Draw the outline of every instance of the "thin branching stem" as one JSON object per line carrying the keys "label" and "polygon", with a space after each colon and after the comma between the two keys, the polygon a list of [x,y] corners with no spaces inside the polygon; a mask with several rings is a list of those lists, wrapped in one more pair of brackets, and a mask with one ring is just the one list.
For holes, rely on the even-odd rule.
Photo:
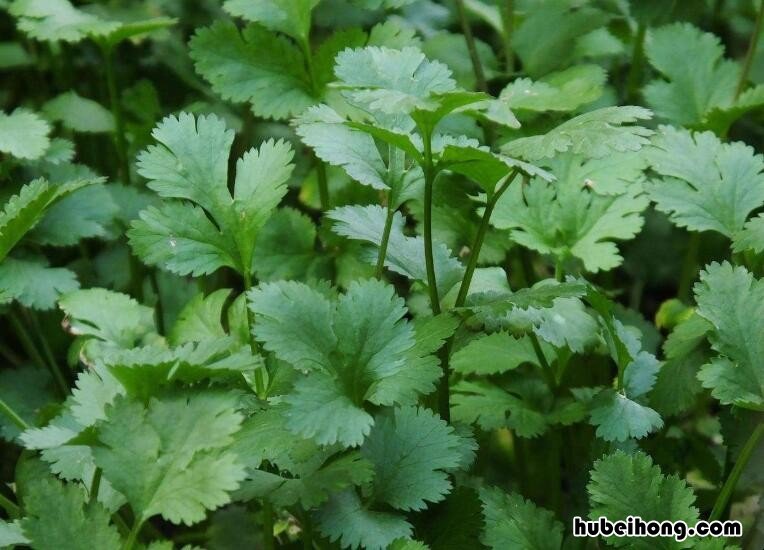
{"label": "thin branching stem", "polygon": [[436,171],[433,163],[431,145],[431,133],[423,133],[425,162],[424,171],[425,178],[424,201],[424,248],[428,289],[429,293],[430,303],[433,314],[437,315],[441,312],[434,263],[432,229],[432,214],[433,188],[436,177]]}
{"label": "thin branching stem", "polygon": [[488,88],[484,70],[480,60],[475,41],[470,24],[468,20],[463,0],[455,0],[458,16],[462,29],[476,80],[477,87],[479,91],[486,92]]}
{"label": "thin branching stem", "polygon": [[739,479],[764,433],[764,422],[760,422],[753,431],[747,440],[742,449],[714,504],[712,511],[709,517],[709,521],[720,520],[727,509],[728,503],[737,485]]}
{"label": "thin branching stem", "polygon": [[18,505],[0,493],[0,507],[5,510],[9,517],[13,519],[19,518],[21,515],[21,511]]}
{"label": "thin branching stem", "polygon": [[764,19],[764,1],[761,1],[756,18],[753,32],[750,38],[746,54],[743,65],[736,88],[735,95],[735,100],[739,97],[747,83],[758,44],[762,26],[762,22]]}
{"label": "thin branching stem", "polygon": [[23,431],[27,430],[30,427],[24,419],[9,405],[0,397],[0,412],[13,424]]}
{"label": "thin branching stem", "polygon": [[377,279],[381,279],[383,275],[385,262],[389,240],[395,213],[395,211],[388,200],[385,222],[381,239],[375,271],[375,275]]}
{"label": "thin branching stem", "polygon": [[506,0],[501,10],[503,29],[502,38],[504,53],[505,71],[507,75],[511,75],[515,72],[514,53],[512,43],[514,28],[514,0]]}
{"label": "thin branching stem", "polygon": [[455,307],[462,307],[466,300],[469,290],[472,278],[476,269],[481,249],[490,224],[490,218],[495,207],[498,201],[509,186],[518,172],[514,169],[499,186],[488,200],[471,250],[467,266],[458,293],[455,303]]}

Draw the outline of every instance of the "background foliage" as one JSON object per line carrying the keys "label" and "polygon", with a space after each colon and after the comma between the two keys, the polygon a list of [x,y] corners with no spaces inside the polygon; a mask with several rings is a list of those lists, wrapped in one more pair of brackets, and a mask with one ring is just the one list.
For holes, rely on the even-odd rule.
{"label": "background foliage", "polygon": [[[761,2],[746,0],[647,1],[605,0],[150,0],[140,1],[0,0],[0,508],[0,545],[46,548],[390,548],[401,550],[483,547],[538,550],[600,548],[762,548],[764,466],[764,161],[761,155],[764,64]],[[745,535],[736,539],[574,539],[572,517],[603,517],[666,520],[737,519]]]}

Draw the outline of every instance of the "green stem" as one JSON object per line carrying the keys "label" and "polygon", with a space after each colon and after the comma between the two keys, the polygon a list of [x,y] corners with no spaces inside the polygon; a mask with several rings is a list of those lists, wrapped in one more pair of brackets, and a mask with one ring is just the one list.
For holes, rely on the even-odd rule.
{"label": "green stem", "polygon": [[709,521],[720,520],[726,509],[729,501],[742,473],[749,461],[759,441],[764,434],[764,422],[760,422],[754,430],[744,445],[739,455],[716,500],[711,513],[709,517]]}
{"label": "green stem", "polygon": [[464,5],[463,0],[455,0],[455,4],[467,47],[476,80],[478,91],[487,92],[487,83],[482,65],[478,54],[476,45],[472,31],[469,23]]}
{"label": "green stem", "polygon": [[563,259],[559,256],[557,256],[555,262],[555,277],[556,281],[561,282],[564,280],[565,273],[563,265]]}
{"label": "green stem", "polygon": [[686,254],[683,261],[677,295],[679,299],[685,302],[689,301],[692,283],[694,282],[698,269],[698,257],[700,245],[700,234],[697,232],[691,232],[688,241]]}
{"label": "green stem", "polygon": [[272,505],[267,501],[264,500],[262,507],[262,515],[264,547],[267,550],[273,550],[275,547],[275,541],[273,532],[274,530],[274,514]]}
{"label": "green stem", "polygon": [[644,63],[644,45],[647,26],[641,21],[638,26],[634,41],[631,58],[631,63],[627,79],[626,92],[626,97],[627,101],[635,101],[639,84],[641,83],[642,71]]}
{"label": "green stem", "polygon": [[388,199],[387,212],[385,222],[376,265],[375,275],[377,279],[381,279],[383,274],[386,255],[393,221],[395,212],[389,200]]}
{"label": "green stem", "polygon": [[531,331],[528,335],[535,353],[541,365],[544,376],[550,391],[554,394],[557,390],[557,384],[555,375],[553,370],[542,350],[539,340],[535,333]]}
{"label": "green stem", "polygon": [[514,72],[514,54],[512,46],[512,40],[514,28],[514,0],[507,0],[501,9],[503,28],[503,43],[505,62],[505,70],[508,75],[512,75]]}
{"label": "green stem", "polygon": [[431,308],[434,315],[441,313],[434,263],[432,231],[432,213],[433,189],[436,173],[432,162],[431,137],[429,133],[423,133],[425,163],[424,172],[425,178],[424,201],[424,248],[428,289]]}
{"label": "green stem", "polygon": [[130,176],[125,128],[122,109],[119,98],[114,67],[113,52],[113,47],[102,43],[101,48],[103,53],[107,84],[111,109],[114,120],[115,130],[114,136],[119,164],[119,169],[122,177],[125,184],[130,185]]}
{"label": "green stem", "polygon": [[323,211],[328,210],[330,205],[329,200],[329,195],[327,174],[326,165],[322,160],[316,158],[316,166],[319,196],[320,206]]}
{"label": "green stem", "polygon": [[487,201],[485,210],[480,223],[477,234],[473,243],[465,273],[461,283],[455,303],[456,308],[463,306],[466,300],[473,275],[478,263],[479,256],[490,222],[491,215],[498,201],[509,186],[516,175],[516,171],[512,171],[500,185],[491,198]]}
{"label": "green stem", "polygon": [[29,312],[27,316],[34,331],[39,337],[45,358],[47,359],[47,364],[53,376],[64,395],[69,394],[69,385],[54,356],[40,325],[39,320],[34,312]]}
{"label": "green stem", "polygon": [[18,505],[0,493],[0,505],[6,512],[10,518],[15,519],[21,517],[21,511]]}
{"label": "green stem", "polygon": [[0,342],[0,354],[9,362],[15,366],[18,367],[22,366],[23,362],[21,358],[9,347],[3,342]]}
{"label": "green stem", "polygon": [[[259,398],[264,399],[266,396],[266,390],[263,370],[265,367],[255,370],[255,389]],[[250,347],[253,354],[257,354],[257,347],[252,332],[254,325],[254,314],[248,306],[246,307]],[[252,276],[248,271],[243,274],[245,288],[243,292],[247,292],[252,286]]]}
{"label": "green stem", "polygon": [[762,25],[762,21],[764,18],[764,0],[760,4],[757,14],[754,29],[750,39],[747,52],[737,85],[735,95],[735,100],[739,97],[748,80],[748,77],[751,69],[754,56],[757,48]]}
{"label": "green stem", "polygon": [[99,492],[101,481],[102,476],[102,472],[101,468],[97,467],[94,472],[89,491],[89,503],[93,503],[97,501],[97,497]]}
{"label": "green stem", "polygon": [[22,431],[26,430],[30,427],[25,420],[18,415],[4,400],[0,398],[0,412],[5,415],[8,419]]}
{"label": "green stem", "polygon": [[143,522],[142,520],[136,519],[128,535],[122,550],[132,550],[135,544],[138,535],[141,529]]}

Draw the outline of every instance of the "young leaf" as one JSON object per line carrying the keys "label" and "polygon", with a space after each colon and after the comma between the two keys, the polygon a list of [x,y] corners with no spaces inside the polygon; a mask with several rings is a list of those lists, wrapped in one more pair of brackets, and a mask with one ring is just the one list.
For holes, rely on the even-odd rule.
{"label": "young leaf", "polygon": [[730,404],[755,410],[764,410],[764,368],[759,358],[764,351],[764,343],[758,335],[760,331],[761,313],[764,309],[764,282],[756,279],[743,267],[734,267],[727,262],[720,264],[715,262],[707,265],[694,289],[699,315],[711,323],[714,328],[709,337],[712,347],[719,355],[701,368],[698,376],[704,387],[711,389],[711,394],[723,404]]}
{"label": "young leaf", "polygon": [[513,110],[535,112],[558,111],[566,112],[573,111],[581,106],[597,100],[603,93],[606,80],[606,73],[602,68],[596,65],[577,65],[561,71],[549,74],[536,81],[526,78],[519,78],[510,83],[500,94],[500,99],[504,99]]}
{"label": "young leaf", "polygon": [[128,234],[132,247],[145,261],[181,275],[210,273],[224,266],[232,267],[247,278],[251,272],[255,241],[260,230],[286,192],[286,182],[291,175],[293,150],[286,142],[269,140],[245,153],[237,162],[233,197],[229,192],[227,182],[227,164],[234,133],[226,129],[223,121],[214,116],[195,118],[185,112],[176,117],[166,117],[152,134],[162,145],[151,146],[139,156],[139,173],[150,180],[148,186],[162,197],[170,199],[185,199],[192,202],[166,201],[161,208],[151,207],[141,212],[141,219],[134,222]]}
{"label": "young leaf", "polygon": [[170,395],[151,399],[147,405],[121,397],[107,411],[107,419],[96,428],[100,445],[93,448],[96,463],[113,486],[126,496],[139,522],[143,522],[152,516],[159,515],[173,523],[190,525],[203,520],[207,511],[223,505],[230,501],[229,493],[237,488],[244,477],[244,469],[237,461],[237,457],[228,449],[243,417],[235,411],[236,398],[234,394],[209,391],[203,393]]}
{"label": "young leaf", "polygon": [[391,414],[377,419],[372,430],[361,448],[361,454],[374,465],[374,487],[373,498],[378,502],[384,502],[399,510],[422,510],[426,501],[435,502],[442,500],[451,487],[446,471],[461,465],[462,454],[460,448],[464,443],[451,427],[427,409],[415,407],[398,408]]}
{"label": "young leaf", "polygon": [[[580,259],[587,271],[594,272],[613,269],[623,261],[613,241],[633,238],[642,227],[643,220],[640,214],[648,205],[648,198],[643,194],[639,180],[632,182],[624,192],[619,194],[600,194],[598,183],[589,184],[591,180],[583,176],[588,172],[582,166],[583,162],[576,157],[566,156],[556,161],[554,171],[560,180],[551,184],[535,178],[526,186],[512,185],[497,204],[490,222],[499,229],[512,229],[512,239],[524,246],[545,254],[552,254],[561,262],[572,256]],[[613,172],[604,172],[603,176],[608,179]],[[603,187],[614,187],[618,185],[604,183]],[[634,176],[639,177],[640,171],[636,170]]]}
{"label": "young leaf", "polygon": [[50,126],[36,114],[25,109],[19,108],[8,114],[0,112],[0,152],[9,154],[18,158],[34,160],[41,157],[49,147],[50,143],[48,135],[50,131]]}
{"label": "young leaf", "polygon": [[615,152],[636,151],[649,143],[648,138],[653,132],[647,128],[637,125],[625,125],[651,118],[652,114],[649,110],[635,106],[604,107],[579,115],[565,122],[543,135],[514,139],[501,148],[504,153],[531,161],[550,158],[567,151],[587,157],[599,158]]}
{"label": "young leaf", "polygon": [[538,507],[518,494],[507,494],[496,487],[481,489],[480,494],[485,522],[483,542],[492,549],[515,548],[526,550],[560,550],[563,537],[563,525],[555,519],[553,513]]}
{"label": "young leaf", "polygon": [[731,238],[743,228],[749,214],[764,203],[764,160],[761,155],[756,155],[752,148],[740,142],[723,143],[710,132],[694,133],[663,125],[653,141],[653,146],[645,150],[652,169],[665,178],[650,185],[648,189],[651,197],[660,211],[667,213],[675,224],[693,231],[713,230]]}
{"label": "young leaf", "polygon": [[79,289],[79,285],[75,273],[65,268],[51,268],[45,259],[24,260],[12,258],[6,258],[0,265],[0,304],[16,300],[23,305],[32,309],[47,310],[54,308],[60,295]]}
{"label": "young leaf", "polygon": [[[693,526],[698,519],[698,510],[693,505],[696,497],[684,481],[675,475],[665,476],[650,457],[639,451],[630,455],[620,450],[595,462],[587,489],[590,496],[590,518],[595,519],[605,515],[610,521],[625,520],[630,516],[637,516],[646,521],[684,521]],[[689,540],[679,543],[672,538],[636,537],[623,538],[609,537],[606,541],[611,545],[645,550],[657,548],[672,549],[692,547],[693,541]]]}
{"label": "young leaf", "polygon": [[[89,545],[98,548],[119,548],[122,543],[118,530],[110,522],[110,514],[99,502],[88,503],[84,492],[80,486],[73,484],[64,484],[52,477],[43,477],[34,480],[27,488],[24,500],[24,508],[26,515],[20,523],[24,534],[34,548],[47,549],[74,548],[84,548]],[[88,540],[87,545],[83,545],[84,540]]]}

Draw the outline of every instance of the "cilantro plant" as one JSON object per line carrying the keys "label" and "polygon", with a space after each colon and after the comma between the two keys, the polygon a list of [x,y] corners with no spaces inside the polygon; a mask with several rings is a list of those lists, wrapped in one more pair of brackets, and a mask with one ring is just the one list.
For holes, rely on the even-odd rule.
{"label": "cilantro plant", "polygon": [[[703,2],[524,0],[228,0],[221,2],[0,0],[0,476],[0,546],[57,549],[282,548],[400,550],[463,548],[582,550],[602,547],[752,549],[764,547],[764,161],[759,150],[764,126],[764,1]],[[735,521],[743,530],[718,537],[574,537],[576,520]]]}

